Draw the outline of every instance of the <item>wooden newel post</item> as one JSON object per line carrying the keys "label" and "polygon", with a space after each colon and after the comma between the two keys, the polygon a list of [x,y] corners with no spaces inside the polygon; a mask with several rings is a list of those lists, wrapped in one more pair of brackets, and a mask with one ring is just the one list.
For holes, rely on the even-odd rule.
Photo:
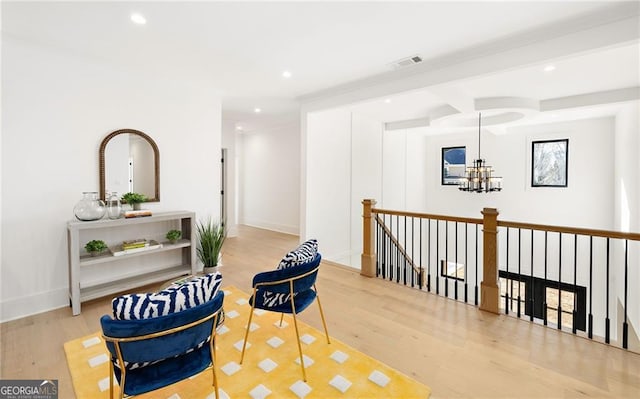
{"label": "wooden newel post", "polygon": [[377,202],[373,199],[365,199],[362,201],[363,207],[363,251],[361,255],[361,275],[369,277],[375,277],[376,266],[375,253],[374,247],[375,247],[373,228],[373,218],[372,209]]}
{"label": "wooden newel post", "polygon": [[480,309],[486,311],[499,314],[499,303],[500,293],[498,283],[498,278],[497,255],[498,251],[497,232],[497,221],[498,211],[494,208],[484,208],[482,212],[483,216],[483,280],[481,283],[481,296]]}

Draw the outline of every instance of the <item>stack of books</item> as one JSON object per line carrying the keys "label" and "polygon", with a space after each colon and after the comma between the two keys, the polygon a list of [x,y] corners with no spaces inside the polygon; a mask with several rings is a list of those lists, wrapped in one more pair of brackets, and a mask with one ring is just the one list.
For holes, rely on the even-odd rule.
{"label": "stack of books", "polygon": [[134,218],[139,217],[152,216],[152,214],[151,210],[143,209],[145,210],[130,210],[124,211],[124,217],[127,218]]}
{"label": "stack of books", "polygon": [[114,256],[117,256],[156,249],[158,248],[162,248],[163,245],[154,240],[137,239],[124,241],[122,244],[110,249]]}
{"label": "stack of books", "polygon": [[122,247],[124,251],[125,250],[144,247],[149,245],[148,241],[145,239],[133,239],[135,240],[131,240],[123,241]]}

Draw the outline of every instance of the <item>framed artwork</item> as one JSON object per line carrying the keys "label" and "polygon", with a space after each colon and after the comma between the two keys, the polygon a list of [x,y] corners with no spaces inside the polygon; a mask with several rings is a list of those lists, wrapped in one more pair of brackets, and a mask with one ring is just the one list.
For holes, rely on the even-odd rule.
{"label": "framed artwork", "polygon": [[466,147],[462,146],[463,147],[450,147],[442,148],[441,169],[441,185],[458,185],[460,178],[465,176],[466,166]]}
{"label": "framed artwork", "polygon": [[531,180],[532,187],[567,187],[568,183],[568,139],[532,141],[532,166],[531,171],[532,175]]}

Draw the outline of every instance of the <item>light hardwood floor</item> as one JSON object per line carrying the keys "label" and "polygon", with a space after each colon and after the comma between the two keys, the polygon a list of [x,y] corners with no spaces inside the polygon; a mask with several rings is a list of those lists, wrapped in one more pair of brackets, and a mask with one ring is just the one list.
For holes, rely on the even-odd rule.
{"label": "light hardwood floor", "polygon": [[[355,270],[323,263],[317,284],[331,335],[431,387],[433,398],[640,398],[640,355],[509,317],[485,313],[472,306],[377,279],[361,277]],[[2,324],[0,329],[1,351],[0,378],[59,379],[61,398],[75,398],[63,350],[64,342],[99,330],[99,316],[109,313],[109,297],[82,304],[82,314],[74,318],[69,307]],[[239,237],[228,239],[225,244],[223,258],[223,285],[233,285],[250,293],[252,275],[260,271],[273,269],[283,254],[297,245],[298,237],[241,226]],[[317,328],[322,328],[316,305],[301,314],[301,319]]]}

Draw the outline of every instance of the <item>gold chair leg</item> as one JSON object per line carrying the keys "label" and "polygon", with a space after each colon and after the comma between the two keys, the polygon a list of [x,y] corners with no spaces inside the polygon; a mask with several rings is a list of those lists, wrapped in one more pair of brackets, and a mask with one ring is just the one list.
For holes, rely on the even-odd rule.
{"label": "gold chair leg", "polygon": [[216,369],[215,365],[212,365],[213,383],[215,391],[216,399],[219,399],[220,397],[219,390],[219,386],[217,376]]}
{"label": "gold chair leg", "polygon": [[217,330],[216,329],[218,322],[219,315],[219,311],[215,316],[213,320],[212,328],[209,345],[210,345],[211,366],[212,372],[212,384],[215,390],[216,399],[219,399],[219,394],[218,381],[216,372],[217,360],[217,355],[215,342],[216,334]]}
{"label": "gold chair leg", "polygon": [[294,292],[293,280],[290,280],[290,292],[291,296],[290,297],[292,314],[293,318],[296,335],[296,342],[298,347],[300,358],[300,363],[302,371],[303,377],[303,381],[305,382],[307,381],[303,355],[301,347],[299,332],[297,324],[296,312]]}
{"label": "gold chair leg", "polygon": [[300,338],[299,332],[297,324],[297,320],[295,311],[292,313],[293,317],[296,335],[296,340],[299,352],[300,357],[301,369],[302,367],[303,381],[305,382],[307,381],[305,368],[304,363],[303,355],[301,347]]}
{"label": "gold chair leg", "polygon": [[113,390],[114,368],[113,362],[110,358],[110,373],[109,377],[110,391],[110,399],[113,399],[113,394],[114,394]]}
{"label": "gold chair leg", "polygon": [[119,346],[118,344],[116,347],[119,354],[119,363],[121,366],[120,371],[121,369],[120,390],[120,399],[124,399],[125,397],[129,397],[129,395],[125,395],[124,388],[125,390],[126,378],[126,369],[124,366],[124,360],[122,360],[122,357]]}
{"label": "gold chair leg", "polygon": [[125,398],[125,394],[124,389],[125,385],[126,375],[124,371],[124,362],[122,362],[121,365],[122,365],[121,372],[120,391],[120,399],[124,399]]}
{"label": "gold chair leg", "polygon": [[321,318],[325,332],[326,337],[327,339],[327,343],[330,344],[330,340],[326,323],[324,315],[319,296],[317,293],[317,290],[314,284],[314,288],[316,291],[316,299],[319,307]]}
{"label": "gold chair leg", "polygon": [[239,363],[242,364],[245,352],[248,337],[250,329],[251,322],[254,310],[256,299],[256,289],[254,289],[253,296],[253,303],[251,307],[250,315],[248,323],[246,329],[241,356],[241,358]]}
{"label": "gold chair leg", "polygon": [[219,312],[214,318],[212,326],[212,331],[210,339],[210,349],[212,356],[212,365],[216,365],[217,363],[217,354],[216,350],[215,341],[217,330],[218,321],[220,314]]}

